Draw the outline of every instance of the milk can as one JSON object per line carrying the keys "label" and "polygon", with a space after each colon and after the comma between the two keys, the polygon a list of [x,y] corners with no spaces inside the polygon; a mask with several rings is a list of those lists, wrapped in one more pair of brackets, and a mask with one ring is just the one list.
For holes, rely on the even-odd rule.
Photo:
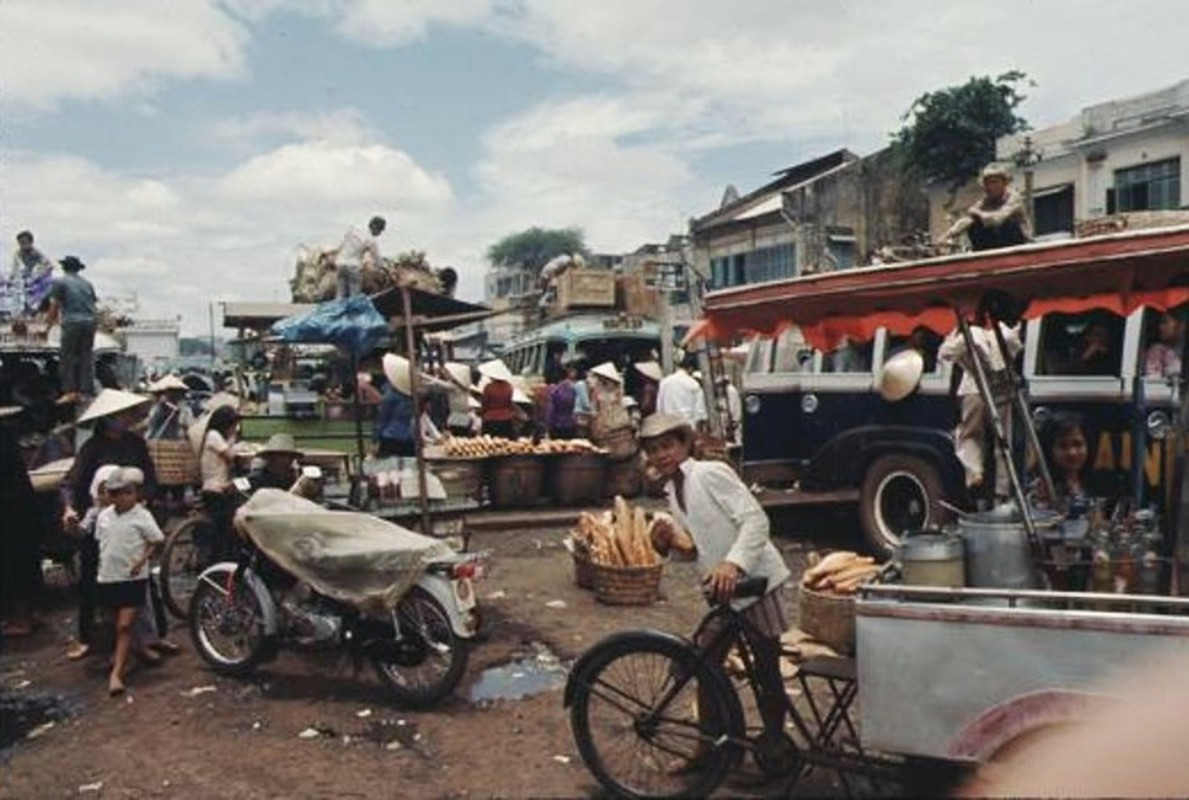
{"label": "milk can", "polygon": [[958,588],[965,586],[964,544],[961,537],[948,533],[929,532],[905,535],[897,549],[897,559],[900,565],[903,584],[908,585]]}

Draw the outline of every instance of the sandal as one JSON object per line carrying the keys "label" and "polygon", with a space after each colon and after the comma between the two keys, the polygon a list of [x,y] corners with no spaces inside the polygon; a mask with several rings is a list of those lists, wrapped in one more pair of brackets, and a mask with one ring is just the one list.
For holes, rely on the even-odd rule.
{"label": "sandal", "polygon": [[73,661],[78,661],[84,659],[92,652],[89,644],[78,642],[66,652],[66,659]]}

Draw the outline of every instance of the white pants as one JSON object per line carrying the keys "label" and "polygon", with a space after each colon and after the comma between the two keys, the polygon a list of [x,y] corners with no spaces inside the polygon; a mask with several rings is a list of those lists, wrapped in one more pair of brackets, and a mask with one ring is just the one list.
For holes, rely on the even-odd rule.
{"label": "white pants", "polygon": [[[955,446],[956,456],[965,469],[967,488],[982,485],[984,478],[984,448],[989,436],[994,444],[993,432],[988,430],[990,423],[988,408],[979,394],[961,395],[961,417],[955,432]],[[1011,491],[1007,468],[1001,455],[996,451],[995,474],[995,497],[1009,497]],[[1003,423],[1008,442],[1011,443],[1011,407],[1009,402],[997,403],[997,410]]]}

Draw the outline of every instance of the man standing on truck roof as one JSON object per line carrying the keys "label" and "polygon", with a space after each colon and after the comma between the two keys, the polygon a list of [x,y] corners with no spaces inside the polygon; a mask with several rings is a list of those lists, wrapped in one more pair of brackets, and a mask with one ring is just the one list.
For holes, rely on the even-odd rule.
{"label": "man standing on truck roof", "polygon": [[353,227],[349,229],[335,255],[336,279],[336,299],[342,299],[362,293],[363,268],[366,260],[378,267],[383,263],[376,239],[383,233],[386,227],[386,219],[375,215],[369,222],[367,235]]}
{"label": "man standing on truck roof", "polygon": [[86,267],[76,256],[68,256],[59,262],[65,274],[54,280],[50,293],[50,324],[61,321],[60,354],[60,377],[62,393],[57,402],[62,405],[80,402],[94,395],[94,362],[93,349],[97,323],[97,298],[92,284],[78,273]]}
{"label": "man standing on truck roof", "polygon": [[964,233],[968,236],[973,251],[982,251],[1024,244],[1032,240],[1031,225],[1022,195],[1009,188],[1011,176],[1005,167],[995,162],[982,169],[981,178],[985,197],[968,208],[964,216],[955,222],[946,233],[945,239],[949,241]]}

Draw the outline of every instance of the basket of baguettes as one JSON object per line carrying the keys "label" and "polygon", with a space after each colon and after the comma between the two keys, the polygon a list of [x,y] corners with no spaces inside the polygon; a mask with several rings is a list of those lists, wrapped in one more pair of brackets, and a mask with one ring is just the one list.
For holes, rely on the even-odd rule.
{"label": "basket of baguettes", "polygon": [[644,508],[632,506],[621,497],[616,497],[613,510],[600,513],[582,512],[567,544],[573,556],[576,582],[580,587],[593,589],[598,601],[613,605],[647,605],[657,600],[664,560],[654,547],[653,542],[664,542],[670,548],[687,552],[693,551],[693,539],[667,514],[646,512]]}
{"label": "basket of baguettes", "polygon": [[875,580],[882,568],[873,559],[850,551],[837,551],[823,557],[815,552],[808,553],[808,566],[802,576],[799,595],[799,626],[806,633],[841,654],[853,654],[855,645],[855,595],[862,584]]}

